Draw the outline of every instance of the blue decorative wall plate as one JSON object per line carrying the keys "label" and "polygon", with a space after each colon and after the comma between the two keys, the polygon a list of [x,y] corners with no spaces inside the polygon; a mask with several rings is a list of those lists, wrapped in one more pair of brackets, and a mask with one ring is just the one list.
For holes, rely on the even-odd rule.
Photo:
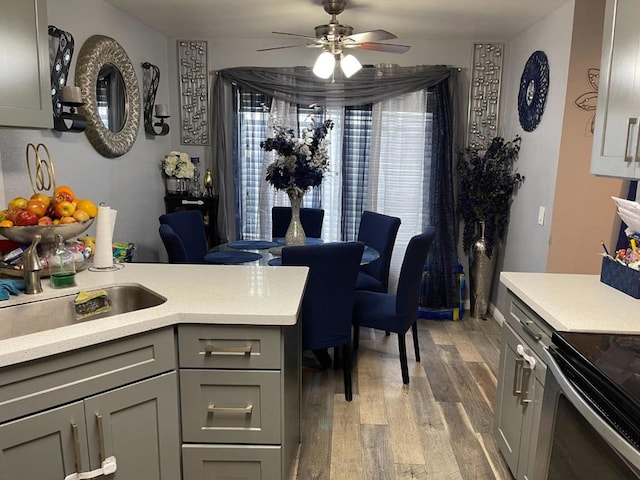
{"label": "blue decorative wall plate", "polygon": [[540,122],[545,108],[547,96],[549,88],[549,68],[547,56],[543,51],[535,51],[529,58],[526,63],[521,77],[518,98],[518,106],[519,120],[520,124],[525,131],[530,132],[536,129]]}

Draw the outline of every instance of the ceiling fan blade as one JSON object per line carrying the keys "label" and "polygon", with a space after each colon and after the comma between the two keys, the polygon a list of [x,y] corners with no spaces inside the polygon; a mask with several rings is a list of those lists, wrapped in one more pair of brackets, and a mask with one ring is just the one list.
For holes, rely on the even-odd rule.
{"label": "ceiling fan blade", "polygon": [[349,44],[344,44],[343,47],[348,48],[362,48],[360,49],[375,51],[391,53],[404,53],[410,49],[410,46],[405,45],[393,44],[389,44],[370,42],[363,43]]}
{"label": "ceiling fan blade", "polygon": [[390,32],[383,30],[379,29],[365,32],[357,33],[348,36],[343,40],[348,40],[352,41],[356,43],[373,42],[384,40],[396,39],[398,37]]}
{"label": "ceiling fan blade", "polygon": [[273,34],[284,35],[307,39],[308,40],[315,41],[319,40],[315,37],[310,37],[312,36],[298,34],[285,32],[275,32],[274,30]]}
{"label": "ceiling fan blade", "polygon": [[263,51],[269,51],[273,50],[284,49],[300,47],[308,47],[312,46],[315,47],[316,45],[301,44],[298,44],[294,45],[290,45],[274,47],[258,49],[256,51],[260,52]]}

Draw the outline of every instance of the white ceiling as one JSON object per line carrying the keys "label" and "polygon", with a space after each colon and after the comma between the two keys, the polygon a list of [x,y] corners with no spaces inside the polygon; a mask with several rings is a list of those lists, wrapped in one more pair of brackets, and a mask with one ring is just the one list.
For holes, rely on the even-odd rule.
{"label": "white ceiling", "polygon": [[[418,39],[464,39],[484,41],[504,41],[518,35],[565,3],[570,0],[349,0],[343,13],[338,16],[338,22],[353,26],[355,33],[376,29],[384,29],[397,35],[398,39],[391,42],[410,45]],[[143,23],[169,37],[207,38],[231,41],[238,38],[264,39],[264,47],[270,47],[269,41],[273,41],[273,46],[282,45],[282,36],[274,35],[271,31],[282,31],[314,36],[314,26],[328,23],[331,17],[323,10],[322,0],[105,0],[110,4],[133,16]],[[291,39],[287,39],[288,43],[305,43]]]}

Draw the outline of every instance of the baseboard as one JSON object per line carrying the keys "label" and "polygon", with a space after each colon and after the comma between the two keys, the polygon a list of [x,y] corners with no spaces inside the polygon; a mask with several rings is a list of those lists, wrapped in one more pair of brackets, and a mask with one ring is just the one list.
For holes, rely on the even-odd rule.
{"label": "baseboard", "polygon": [[502,326],[505,321],[505,317],[502,314],[497,308],[494,304],[490,303],[488,309],[489,312],[492,318],[497,322],[499,326]]}

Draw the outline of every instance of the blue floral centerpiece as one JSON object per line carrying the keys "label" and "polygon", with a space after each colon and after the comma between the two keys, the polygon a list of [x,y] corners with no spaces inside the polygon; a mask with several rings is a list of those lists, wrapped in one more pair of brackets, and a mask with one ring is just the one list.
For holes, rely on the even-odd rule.
{"label": "blue floral centerpiece", "polygon": [[299,211],[303,195],[310,188],[321,185],[324,174],[329,170],[329,159],[328,150],[330,142],[327,136],[334,124],[330,119],[318,124],[312,119],[310,124],[303,129],[300,137],[296,137],[293,129],[274,123],[273,128],[273,135],[260,143],[261,148],[267,152],[273,152],[277,155],[272,163],[268,165],[265,178],[275,189],[284,191],[288,194],[292,208],[292,220],[285,238],[285,245],[300,245],[305,243],[306,238],[299,219]]}

